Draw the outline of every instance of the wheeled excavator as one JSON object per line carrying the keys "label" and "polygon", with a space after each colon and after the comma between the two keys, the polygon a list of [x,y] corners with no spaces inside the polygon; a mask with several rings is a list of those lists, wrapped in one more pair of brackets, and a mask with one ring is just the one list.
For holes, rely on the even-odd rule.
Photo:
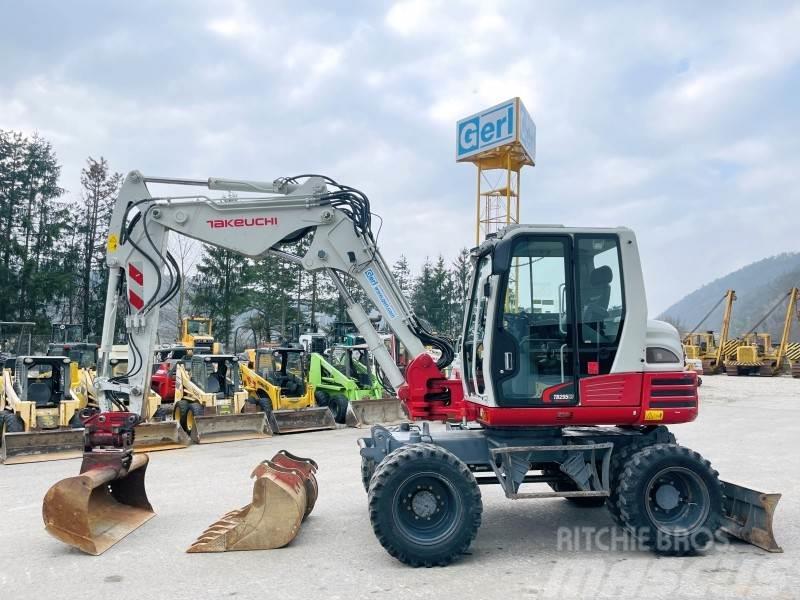
{"label": "wheeled excavator", "polygon": [[[431,333],[412,310],[380,252],[372,230],[370,201],[364,193],[323,176],[304,175],[263,182],[219,179],[167,179],[129,172],[114,206],[107,246],[108,290],[97,383],[104,412],[89,423],[82,475],[55,484],[44,501],[47,530],[64,542],[79,546],[69,522],[82,509],[113,514],[119,522],[111,544],[153,515],[141,483],[145,461],[131,462],[130,445],[149,382],[152,353],[141,351],[140,367],[131,371],[125,384],[111,379],[107,358],[114,335],[118,303],[126,309],[125,325],[132,353],[153,347],[160,309],[179,289],[179,271],[166,249],[169,231],[254,258],[268,254],[327,275],[342,296],[350,317],[414,423],[392,429],[377,425],[359,441],[363,483],[368,492],[369,517],[379,543],[395,558],[411,566],[447,565],[468,551],[483,516],[480,485],[496,485],[511,499],[560,497],[579,505],[606,505],[613,518],[646,546],[665,554],[689,554],[706,548],[720,529],[768,550],[780,551],[771,531],[772,515],[780,494],[764,494],[720,479],[710,463],[696,452],[678,444],[668,426],[694,421],[699,411],[697,375],[684,370],[680,334],[669,324],[648,319],[643,276],[635,234],[627,228],[582,228],[515,224],[490,237],[471,252],[473,268],[459,348],[461,377],[449,380],[443,373],[456,354],[450,342]],[[361,287],[412,358],[402,375],[363,309],[348,292],[345,277]],[[110,492],[85,509],[86,491],[103,488]],[[116,394],[129,397],[129,412],[113,411]],[[180,186],[181,190],[151,195],[148,185]],[[291,254],[281,245],[306,240],[302,254]],[[205,191],[236,192],[240,198],[212,197]],[[242,511],[232,511],[225,519],[234,530]],[[126,493],[133,495],[131,519],[126,519]],[[79,477],[84,491],[71,493]],[[434,361],[426,346],[438,351]]]}

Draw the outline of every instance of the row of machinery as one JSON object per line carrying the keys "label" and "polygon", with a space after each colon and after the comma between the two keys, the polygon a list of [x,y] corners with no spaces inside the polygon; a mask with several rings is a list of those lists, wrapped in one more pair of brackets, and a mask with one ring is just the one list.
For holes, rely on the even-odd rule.
{"label": "row of machinery", "polygon": [[[736,296],[734,290],[728,290],[724,296],[692,331],[684,335],[683,346],[687,367],[702,374],[712,375],[725,372],[729,376],[751,375],[772,376],[782,373],[787,366],[792,376],[800,378],[800,343],[791,343],[792,327],[795,321],[800,321],[800,309],[798,305],[799,289],[793,288],[776,302],[764,316],[737,339],[729,338],[732,310]],[[771,333],[756,331],[782,304],[785,304],[785,313],[780,339],[777,344],[773,344]],[[721,330],[718,338],[713,331],[696,332],[700,326],[722,302],[725,302]]]}
{"label": "row of machinery", "polygon": [[[108,291],[96,386],[100,412],[84,422],[86,439],[81,475],[57,482],[43,501],[48,531],[67,544],[98,549],[93,538],[102,536],[102,548],[114,543],[153,515],[142,511],[144,455],[132,451],[150,384],[152,352],[142,352],[123,380],[112,376],[109,357],[121,307],[130,350],[153,348],[160,309],[177,291],[180,276],[166,250],[169,231],[255,258],[269,253],[328,277],[343,298],[348,314],[412,422],[392,429],[376,425],[358,441],[370,520],[378,541],[390,555],[409,565],[446,565],[466,553],[480,526],[483,509],[480,485],[498,486],[509,500],[560,497],[578,505],[601,505],[643,545],[664,554],[687,554],[703,550],[721,530],[769,550],[780,551],[770,529],[778,494],[765,494],[723,480],[701,454],[678,444],[669,426],[694,421],[699,411],[697,374],[685,370],[680,335],[671,325],[648,319],[644,283],[635,236],[629,229],[523,225],[505,228],[472,251],[472,272],[462,333],[457,350],[460,360],[457,379],[444,374],[457,353],[450,342],[430,332],[412,310],[380,252],[372,230],[370,201],[364,193],[323,176],[286,177],[270,182],[154,178],[133,171],[126,176],[113,211],[107,248]],[[363,290],[411,358],[401,372],[362,307],[347,290],[346,277]],[[148,184],[200,187],[241,195],[216,199],[185,192],[151,197]],[[285,523],[282,514],[269,512],[252,526],[263,531]],[[103,532],[77,530],[76,523],[98,521],[114,524]],[[299,256],[286,251],[299,240],[307,240]],[[286,378],[300,398],[303,386]],[[102,496],[84,504],[78,500],[94,493]],[[127,399],[123,411],[114,401],[115,396]],[[234,510],[225,522],[245,518]],[[445,427],[430,428],[429,421],[445,422]]]}

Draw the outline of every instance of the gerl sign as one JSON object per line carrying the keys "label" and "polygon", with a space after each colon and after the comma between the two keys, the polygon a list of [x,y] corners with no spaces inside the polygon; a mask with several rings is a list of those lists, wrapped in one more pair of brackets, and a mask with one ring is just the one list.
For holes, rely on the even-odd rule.
{"label": "gerl sign", "polygon": [[456,157],[457,161],[465,160],[484,152],[505,145],[518,143],[532,164],[535,160],[535,125],[521,100],[517,97],[465,118],[457,121],[457,148]]}

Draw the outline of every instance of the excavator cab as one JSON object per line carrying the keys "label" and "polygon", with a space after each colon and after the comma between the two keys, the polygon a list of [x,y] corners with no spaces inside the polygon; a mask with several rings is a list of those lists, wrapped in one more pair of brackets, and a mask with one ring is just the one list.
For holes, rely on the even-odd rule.
{"label": "excavator cab", "polygon": [[2,430],[2,445],[0,456],[4,464],[9,464],[79,457],[83,447],[83,425],[78,413],[87,404],[72,393],[70,359],[64,356],[21,356],[16,358],[13,371],[9,369],[4,370],[2,386],[0,390],[0,426]]}

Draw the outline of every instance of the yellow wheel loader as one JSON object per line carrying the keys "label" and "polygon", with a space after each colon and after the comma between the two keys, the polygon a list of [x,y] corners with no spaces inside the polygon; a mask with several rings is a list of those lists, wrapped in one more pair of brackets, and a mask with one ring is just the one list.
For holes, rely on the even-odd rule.
{"label": "yellow wheel loader", "polygon": [[222,350],[221,344],[215,341],[212,332],[213,322],[210,318],[202,317],[192,316],[181,319],[181,328],[180,343],[183,347],[194,349],[195,353],[221,354]]}
{"label": "yellow wheel loader", "polygon": [[200,354],[192,356],[188,371],[182,362],[176,365],[175,400],[174,417],[195,443],[209,443],[269,437],[272,432],[264,412],[248,412],[248,392],[242,388],[238,356]]}
{"label": "yellow wheel loader", "polygon": [[16,358],[14,369],[4,369],[0,389],[0,458],[4,464],[35,462],[79,457],[83,450],[83,425],[78,413],[87,405],[88,397],[83,394],[80,385],[72,387],[70,361],[68,357],[21,356]]}
{"label": "yellow wheel loader", "polygon": [[253,367],[240,363],[242,380],[251,400],[257,404],[266,414],[271,427],[276,433],[291,433],[336,428],[334,416],[327,406],[318,406],[315,398],[314,387],[306,381],[306,354],[303,348],[291,347],[278,348],[257,348],[253,354]]}

